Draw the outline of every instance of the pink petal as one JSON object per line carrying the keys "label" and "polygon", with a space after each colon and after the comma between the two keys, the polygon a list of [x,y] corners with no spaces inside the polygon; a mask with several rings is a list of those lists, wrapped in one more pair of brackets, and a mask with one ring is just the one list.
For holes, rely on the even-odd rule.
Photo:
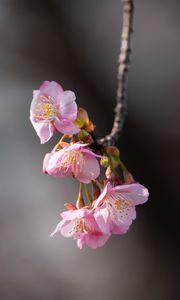
{"label": "pink petal", "polygon": [[122,234],[126,233],[129,228],[130,224],[131,226],[132,221],[135,217],[135,208],[131,206],[130,210],[122,212],[118,212],[110,209],[106,207],[101,207],[97,208],[94,214],[95,219],[99,227],[104,234]]}
{"label": "pink petal", "polygon": [[40,86],[39,90],[41,94],[44,94],[48,96],[51,96],[54,101],[54,102],[59,104],[60,100],[59,96],[60,97],[63,93],[63,89],[62,88],[57,82],[53,81],[49,82],[51,81],[46,81]]}
{"label": "pink petal", "polygon": [[96,199],[95,203],[93,207],[93,210],[99,206],[103,201],[103,200],[108,192],[112,189],[112,187],[109,181],[104,188],[104,189],[97,199]]}
{"label": "pink petal", "polygon": [[60,232],[63,236],[68,238],[69,237],[73,237],[74,233],[73,228],[73,221],[63,220],[59,223],[60,225],[60,230],[59,228]]}
{"label": "pink petal", "polygon": [[98,234],[86,234],[81,238],[81,242],[77,243],[81,246],[81,249],[83,245],[86,245],[94,249],[101,247],[106,243],[110,236],[111,235],[104,235],[100,233],[96,233]]}
{"label": "pink petal", "polygon": [[37,123],[32,121],[32,124],[36,132],[40,139],[41,144],[43,144],[47,142],[52,136],[54,131],[54,125],[53,127],[52,123],[47,122],[43,122]]}
{"label": "pink petal", "polygon": [[85,154],[83,157],[82,161],[79,162],[81,166],[81,167],[76,177],[80,182],[84,183],[88,183],[92,180],[96,179],[99,176],[100,170],[99,164],[96,158],[92,156]]}
{"label": "pink petal", "polygon": [[82,249],[83,245],[83,243],[82,239],[78,239],[77,242],[77,247],[80,249]]}
{"label": "pink petal", "polygon": [[130,222],[136,218],[136,214],[135,207],[132,203],[132,201],[124,197],[124,194],[114,189],[112,189],[110,193],[107,195],[106,200],[107,208],[110,214],[110,217],[113,222],[118,225],[121,226],[121,224],[128,225],[132,223]]}
{"label": "pink petal", "polygon": [[63,95],[61,97],[60,101],[60,105],[59,109],[61,117],[67,119],[71,121],[74,121],[76,119],[77,115],[77,105],[75,101],[76,97],[74,93],[75,92],[69,91],[64,91]]}
{"label": "pink petal", "polygon": [[37,98],[37,97],[39,94],[39,90],[33,90],[33,98]]}
{"label": "pink petal", "polygon": [[72,210],[65,211],[61,213],[61,216],[63,219],[70,220],[85,218],[90,214],[90,210],[83,208],[80,209]]}
{"label": "pink petal", "polygon": [[67,119],[61,119],[61,120],[57,118],[56,118],[54,122],[54,124],[57,130],[62,133],[65,134],[77,134],[79,132],[79,128],[71,121]]}
{"label": "pink petal", "polygon": [[43,162],[43,173],[47,173],[47,169],[49,162],[50,159],[52,155],[52,153],[49,153],[45,155]]}
{"label": "pink petal", "polygon": [[131,201],[132,204],[136,205],[145,203],[148,199],[149,193],[147,189],[143,186],[141,184],[135,183],[136,184],[125,185],[121,185],[114,188],[114,190],[119,191],[123,196],[125,198],[130,201]]}
{"label": "pink petal", "polygon": [[[74,143],[75,144],[70,144],[70,146],[68,146],[68,151],[70,151],[77,150],[75,151],[83,149],[84,152],[84,147],[87,147],[88,145],[88,144]],[[91,150],[90,152],[92,153]]]}
{"label": "pink petal", "polygon": [[114,223],[111,223],[111,233],[114,234],[123,234],[127,233],[127,232],[129,229],[132,222],[131,220],[131,223],[127,225],[123,224],[120,224],[120,226]]}
{"label": "pink petal", "polygon": [[103,207],[105,208],[97,208],[94,214],[94,217],[101,231],[105,234],[110,234],[111,232],[110,223],[108,219],[109,219],[109,213],[107,209],[107,207]]}
{"label": "pink petal", "polygon": [[66,158],[68,154],[63,149],[52,153],[48,160],[45,156],[45,158],[44,163],[46,171],[49,174],[56,177],[61,177],[70,176],[72,173],[72,167],[70,163],[66,162]]}
{"label": "pink petal", "polygon": [[62,220],[61,222],[57,224],[56,228],[54,230],[50,235],[50,237],[53,237],[56,233],[60,231],[61,225],[62,227],[64,223],[68,221],[65,220]]}
{"label": "pink petal", "polygon": [[[86,153],[91,155],[95,157],[102,158],[106,158],[106,156],[98,155],[91,150],[87,149],[83,149],[83,153]],[[87,143],[87,145],[88,145],[88,144]]]}
{"label": "pink petal", "polygon": [[136,217],[136,213],[135,208],[134,206],[130,206],[122,210],[114,212],[114,215],[111,215],[111,220],[112,218],[113,222],[119,226],[124,225],[129,226]]}

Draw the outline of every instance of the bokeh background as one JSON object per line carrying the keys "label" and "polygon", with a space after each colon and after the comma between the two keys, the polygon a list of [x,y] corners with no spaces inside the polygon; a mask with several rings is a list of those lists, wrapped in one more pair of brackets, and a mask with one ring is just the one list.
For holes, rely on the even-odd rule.
{"label": "bokeh background", "polygon": [[99,138],[111,130],[116,86],[116,64],[119,51],[121,26],[121,0],[48,0],[0,0],[0,194],[0,300],[74,300],[78,299],[119,300],[180,300],[178,281],[179,276],[179,204],[180,140],[180,58],[180,0],[152,0],[137,0],[135,9],[132,62],[129,75],[128,98],[128,114],[123,134],[119,143],[122,158],[134,175],[136,179],[149,188],[150,194],[149,202],[145,205],[137,208],[137,219],[126,236],[113,236],[104,247],[95,251],[90,249],[78,250],[74,241],[57,236],[50,240],[49,235],[59,220],[59,214],[63,209],[63,202],[74,201],[77,191],[77,184],[70,178],[59,180],[42,174],[42,161],[45,153],[49,152],[57,140],[57,135],[47,144],[41,145],[29,121],[29,109],[32,97],[32,90],[37,89],[43,80],[55,80],[61,83],[65,89],[72,89],[76,93],[78,105],[86,108],[97,125],[97,134]]}

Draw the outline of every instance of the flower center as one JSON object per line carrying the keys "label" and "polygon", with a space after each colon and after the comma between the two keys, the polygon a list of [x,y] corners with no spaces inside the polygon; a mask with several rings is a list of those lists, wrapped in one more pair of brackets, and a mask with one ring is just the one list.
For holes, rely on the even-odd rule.
{"label": "flower center", "polygon": [[70,169],[72,173],[73,176],[76,176],[77,173],[81,172],[83,165],[83,163],[82,154],[76,151],[69,151],[60,162],[59,168],[62,169],[63,169],[64,173],[65,173]]}
{"label": "flower center", "polygon": [[82,219],[78,219],[74,220],[74,222],[71,231],[70,229],[70,234],[71,234],[77,239],[81,238],[81,234],[83,233],[84,229],[84,220]]}
{"label": "flower center", "polygon": [[115,211],[117,213],[124,213],[128,211],[130,206],[131,206],[131,204],[127,199],[123,198],[123,196],[117,193],[113,194],[112,192],[112,194],[110,193],[107,198],[106,201],[107,205],[112,213],[113,210],[115,215]]}
{"label": "flower center", "polygon": [[91,234],[95,233],[95,230],[91,224],[86,220],[82,218],[80,219],[76,219],[76,220],[72,229],[72,230],[74,233],[76,237],[76,238],[80,238],[82,233],[87,233]]}
{"label": "flower center", "polygon": [[130,204],[129,202],[128,204],[128,201],[121,198],[119,199],[118,199],[114,202],[114,206],[116,209],[117,210],[120,212],[124,212],[125,210],[129,208]]}
{"label": "flower center", "polygon": [[40,95],[41,102],[36,104],[34,108],[33,109],[34,117],[34,121],[36,122],[40,122],[45,120],[52,121],[56,114],[57,114],[57,110],[53,103],[53,99],[49,96]]}
{"label": "flower center", "polygon": [[78,219],[74,226],[74,229],[75,233],[82,233],[84,229],[85,225],[84,220],[82,219],[79,220]]}

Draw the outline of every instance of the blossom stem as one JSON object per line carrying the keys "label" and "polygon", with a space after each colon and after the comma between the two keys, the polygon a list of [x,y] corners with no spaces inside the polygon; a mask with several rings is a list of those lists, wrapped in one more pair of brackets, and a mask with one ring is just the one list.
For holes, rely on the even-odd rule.
{"label": "blossom stem", "polygon": [[113,164],[111,156],[110,155],[108,159],[109,161],[109,165],[112,173],[113,172],[115,171],[115,166]]}
{"label": "blossom stem", "polygon": [[134,183],[135,181],[133,176],[128,170],[121,160],[119,158],[119,165],[121,168],[123,172],[123,175],[125,183],[130,184],[130,183]]}
{"label": "blossom stem", "polygon": [[92,181],[93,184],[97,186],[100,190],[101,192],[103,189],[103,187],[101,183],[98,179],[96,179]]}
{"label": "blossom stem", "polygon": [[121,167],[122,171],[128,171],[126,167],[123,162],[119,159],[119,166]]}
{"label": "blossom stem", "polygon": [[64,134],[60,139],[58,143],[57,143],[55,147],[56,151],[58,148],[62,148],[61,145],[61,143],[67,138],[69,138],[73,135],[70,135]]}
{"label": "blossom stem", "polygon": [[92,204],[93,200],[93,199],[90,192],[88,184],[85,184],[85,189],[86,195],[90,205]]}
{"label": "blossom stem", "polygon": [[71,138],[73,136],[69,134],[64,134],[61,138],[59,142],[59,144],[63,142],[66,138]]}
{"label": "blossom stem", "polygon": [[82,193],[82,188],[83,184],[80,182],[79,188],[79,192],[78,197],[76,202],[76,206],[77,208],[81,208],[85,206],[85,205]]}
{"label": "blossom stem", "polygon": [[118,81],[116,101],[115,114],[113,126],[110,134],[106,135],[105,137],[100,140],[100,144],[104,144],[111,145],[115,144],[121,134],[125,119],[127,112],[126,94],[127,86],[127,81],[128,65],[129,67],[131,48],[130,50],[131,34],[133,31],[133,20],[134,4],[134,0],[122,0],[123,14],[122,28],[121,39],[121,45],[120,52],[118,60]]}
{"label": "blossom stem", "polygon": [[79,194],[82,195],[82,189],[83,185],[81,181],[79,187]]}

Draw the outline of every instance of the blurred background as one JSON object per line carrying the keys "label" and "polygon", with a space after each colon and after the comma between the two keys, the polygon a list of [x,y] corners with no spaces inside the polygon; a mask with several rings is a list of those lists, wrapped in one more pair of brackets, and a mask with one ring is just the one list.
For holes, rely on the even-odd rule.
{"label": "blurred background", "polygon": [[128,96],[128,115],[122,136],[119,143],[122,158],[137,180],[149,188],[150,194],[149,202],[145,205],[137,208],[137,219],[126,236],[113,236],[104,247],[95,251],[87,248],[80,251],[74,241],[57,235],[53,240],[48,237],[59,220],[59,214],[63,209],[63,202],[75,200],[77,189],[75,181],[70,178],[59,180],[42,174],[42,161],[45,153],[49,152],[58,139],[57,135],[48,143],[42,146],[29,121],[29,109],[32,97],[32,90],[37,89],[43,80],[54,80],[60,82],[64,88],[75,91],[78,105],[86,108],[97,126],[97,136],[102,137],[111,130],[116,87],[116,65],[119,52],[121,27],[121,0],[65,0],[0,0],[0,193],[0,300],[60,300],[92,299],[105,300],[176,300],[180,299],[178,282],[179,278],[179,250],[178,246],[179,232],[179,210],[180,130],[180,58],[180,0],[145,0],[137,0],[134,18],[134,32],[132,42],[132,62],[129,75]]}

